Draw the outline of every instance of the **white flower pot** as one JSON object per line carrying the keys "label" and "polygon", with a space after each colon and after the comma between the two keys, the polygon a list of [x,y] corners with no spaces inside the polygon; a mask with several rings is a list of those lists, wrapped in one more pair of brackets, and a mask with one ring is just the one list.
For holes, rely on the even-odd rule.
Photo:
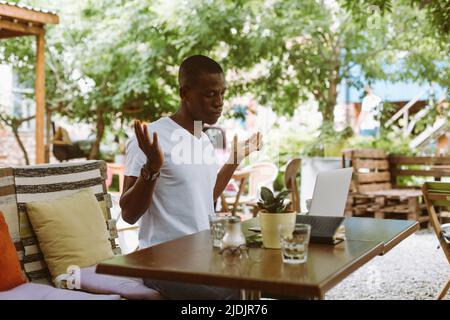
{"label": "white flower pot", "polygon": [[279,249],[281,248],[280,241],[279,226],[283,224],[284,225],[295,225],[296,218],[297,212],[283,213],[275,213],[259,212],[259,220],[261,228],[262,235],[263,241],[264,248]]}

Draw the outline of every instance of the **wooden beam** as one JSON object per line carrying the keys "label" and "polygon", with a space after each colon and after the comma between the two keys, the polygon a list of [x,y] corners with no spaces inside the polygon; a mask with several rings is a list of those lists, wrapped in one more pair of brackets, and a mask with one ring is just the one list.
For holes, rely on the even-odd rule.
{"label": "wooden beam", "polygon": [[356,180],[360,183],[364,183],[383,182],[390,182],[391,178],[390,172],[386,171],[384,172],[380,172],[360,173],[356,173],[355,176]]}
{"label": "wooden beam", "polygon": [[378,191],[393,189],[391,183],[374,183],[372,184],[362,184],[357,186],[358,192],[361,193],[371,192]]}
{"label": "wooden beam", "polygon": [[392,155],[388,157],[391,164],[400,165],[450,165],[450,157],[448,156],[436,156],[432,157],[418,156],[398,156]]}
{"label": "wooden beam", "polygon": [[37,35],[41,34],[45,31],[44,30],[43,26],[36,26],[25,24],[19,22],[15,22],[4,20],[0,20],[0,29],[3,29],[18,32],[23,34],[24,35]]}
{"label": "wooden beam", "polygon": [[28,34],[20,33],[20,32],[3,29],[0,29],[0,39],[4,39],[11,38],[15,37],[28,36]]}
{"label": "wooden beam", "polygon": [[20,8],[16,6],[5,4],[0,4],[0,16],[4,16],[6,17],[20,19],[33,22],[45,24],[59,24],[59,18],[56,14],[40,12],[31,10],[30,9]]}
{"label": "wooden beam", "polygon": [[357,158],[356,160],[355,158],[353,165],[356,170],[363,169],[371,169],[388,170],[389,168],[389,164],[388,160],[372,160],[366,159],[368,160],[364,160]]}
{"label": "wooden beam", "polygon": [[36,164],[40,164],[45,162],[44,127],[45,129],[45,58],[44,54],[45,48],[45,34],[43,33],[36,36],[36,75],[35,84],[36,106]]}
{"label": "wooden beam", "polygon": [[450,169],[444,170],[446,169],[439,169],[419,170],[410,170],[406,169],[406,170],[395,169],[393,170],[392,171],[392,175],[396,177],[399,176],[420,176],[422,177],[427,176],[436,177],[434,178],[450,177]]}

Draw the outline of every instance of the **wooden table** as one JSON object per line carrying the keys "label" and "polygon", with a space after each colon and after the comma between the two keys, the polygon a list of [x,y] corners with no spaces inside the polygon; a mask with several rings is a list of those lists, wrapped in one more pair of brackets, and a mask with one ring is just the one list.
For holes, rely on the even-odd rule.
{"label": "wooden table", "polygon": [[[250,257],[241,259],[232,264],[226,263],[216,248],[212,248],[209,230],[204,231],[109,260],[99,264],[97,268],[97,273],[177,281],[242,289],[242,298],[260,298],[260,292],[284,296],[309,297],[323,298],[324,294],[343,279],[376,256],[385,253],[401,241],[416,231],[419,227],[417,222],[400,220],[382,220],[352,217],[346,219],[347,240],[337,245],[310,244],[307,263],[300,265],[283,264],[280,250],[256,248],[251,248]],[[257,218],[243,222],[243,229],[247,232],[247,228],[258,224]]]}

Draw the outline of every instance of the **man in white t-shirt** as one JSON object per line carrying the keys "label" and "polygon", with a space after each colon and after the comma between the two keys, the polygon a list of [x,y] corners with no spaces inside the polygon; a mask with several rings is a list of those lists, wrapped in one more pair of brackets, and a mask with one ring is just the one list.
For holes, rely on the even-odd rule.
{"label": "man in white t-shirt", "polygon": [[[202,130],[204,124],[215,124],[222,112],[224,94],[226,90],[224,72],[218,63],[205,56],[197,55],[186,58],[181,64],[178,77],[181,102],[178,111],[169,117],[164,117],[148,125],[142,125],[137,119],[134,124],[135,136],[127,143],[124,189],[120,202],[123,220],[132,224],[139,221],[139,247],[144,248],[210,228],[208,215],[214,212],[214,202],[224,190],[240,162],[252,152],[262,147],[262,140],[259,133],[255,134],[243,143],[233,143],[230,160],[220,168],[214,155],[214,149],[207,135]],[[148,279],[143,279],[146,285],[157,290],[168,299],[236,299],[240,296],[237,290]]]}
{"label": "man in white t-shirt", "polygon": [[382,99],[374,94],[372,88],[366,86],[365,91],[366,95],[362,101],[361,113],[359,115],[357,123],[356,130],[360,136],[377,136],[380,126],[379,120],[377,119],[380,111],[378,107]]}

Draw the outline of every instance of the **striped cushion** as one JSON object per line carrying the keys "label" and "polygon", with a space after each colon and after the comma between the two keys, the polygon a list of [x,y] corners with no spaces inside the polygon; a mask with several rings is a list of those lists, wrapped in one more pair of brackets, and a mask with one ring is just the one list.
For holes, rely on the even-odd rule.
{"label": "striped cushion", "polygon": [[0,168],[0,211],[2,211],[4,215],[6,223],[7,223],[10,235],[13,241],[16,248],[21,265],[23,271],[23,266],[24,248],[21,241],[20,237],[19,228],[19,221],[15,191],[13,172],[12,168]]}
{"label": "striped cushion", "polygon": [[110,240],[113,251],[118,255],[121,251],[116,243],[117,233],[115,225],[111,220],[110,211],[111,201],[107,191],[105,183],[106,175],[106,164],[102,161],[87,161],[80,163],[71,163],[18,167],[13,168],[14,181],[15,183],[20,225],[20,236],[25,250],[24,257],[24,265],[25,271],[32,282],[41,283],[49,283],[51,278],[46,265],[35,234],[29,221],[26,206],[27,203],[35,201],[53,200],[76,192],[80,190],[89,188],[93,191],[97,198],[103,211],[110,235]]}

